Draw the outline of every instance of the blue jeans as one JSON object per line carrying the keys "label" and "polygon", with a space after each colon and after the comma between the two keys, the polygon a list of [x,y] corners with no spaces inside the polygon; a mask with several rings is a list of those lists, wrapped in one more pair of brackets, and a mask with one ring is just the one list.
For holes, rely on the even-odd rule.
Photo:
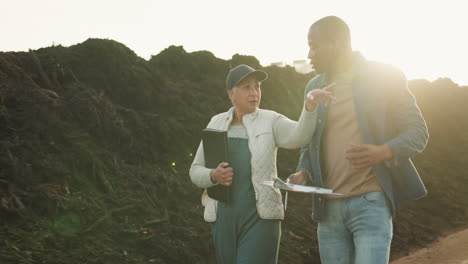
{"label": "blue jeans", "polygon": [[323,220],[319,222],[317,231],[319,244],[320,257],[323,264],[370,264],[389,263],[389,258],[390,248],[393,232],[392,217],[384,194],[379,192],[372,192],[360,196],[326,201],[325,212],[325,216]]}

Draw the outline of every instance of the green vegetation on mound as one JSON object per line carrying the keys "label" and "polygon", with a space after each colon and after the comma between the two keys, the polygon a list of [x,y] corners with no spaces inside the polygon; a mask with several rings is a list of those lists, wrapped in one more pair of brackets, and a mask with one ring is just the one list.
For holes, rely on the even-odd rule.
{"label": "green vegetation on mound", "polygon": [[[230,67],[243,63],[261,68],[257,58],[235,54],[231,60],[223,60],[206,51],[188,53],[181,47],[171,46],[146,62],[125,46],[112,40],[90,39],[68,48],[57,46],[26,52],[0,53],[0,238],[0,263],[214,263],[210,226],[202,220],[201,191],[189,182],[188,169],[200,139],[200,132],[212,116],[229,108],[230,104],[225,94],[225,77]],[[465,226],[468,219],[467,137],[464,132],[468,129],[465,112],[468,87],[459,87],[446,78],[431,83],[423,80],[410,81],[410,86],[416,96],[430,129],[430,142],[425,152],[415,157],[415,162],[429,190],[429,196],[398,211],[396,219],[392,253],[397,256],[407,253],[409,249],[427,244],[445,232]],[[314,224],[310,219],[310,201],[306,195],[291,195],[283,230],[280,263],[319,263]],[[312,75],[297,74],[293,68],[263,67],[270,77],[263,85],[262,107],[280,112],[296,120],[302,106],[303,88]],[[280,150],[279,157],[280,176],[285,177],[295,169],[298,151]]]}

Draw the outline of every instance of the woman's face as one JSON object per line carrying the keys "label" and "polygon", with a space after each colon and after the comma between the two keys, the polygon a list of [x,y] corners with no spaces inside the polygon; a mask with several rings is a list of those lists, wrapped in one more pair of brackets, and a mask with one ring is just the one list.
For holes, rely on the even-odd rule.
{"label": "woman's face", "polygon": [[234,90],[229,90],[228,94],[231,100],[236,111],[245,114],[251,113],[257,110],[260,104],[261,98],[261,93],[260,82],[256,78],[252,77],[248,77],[240,83],[236,85]]}

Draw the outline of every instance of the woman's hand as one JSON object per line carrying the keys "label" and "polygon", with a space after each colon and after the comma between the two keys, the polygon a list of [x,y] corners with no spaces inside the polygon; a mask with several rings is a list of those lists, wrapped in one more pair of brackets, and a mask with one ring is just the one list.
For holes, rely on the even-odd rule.
{"label": "woman's hand", "polygon": [[320,102],[325,102],[329,100],[331,100],[335,101],[336,99],[330,90],[334,88],[336,85],[336,83],[333,83],[322,89],[316,89],[311,91],[307,94],[305,102],[306,110],[310,112],[316,111],[315,110],[317,106]]}
{"label": "woman's hand", "polygon": [[233,172],[233,168],[229,167],[226,166],[230,165],[226,162],[221,162],[216,169],[211,170],[210,174],[211,180],[214,183],[218,183],[225,186],[230,186],[232,183]]}

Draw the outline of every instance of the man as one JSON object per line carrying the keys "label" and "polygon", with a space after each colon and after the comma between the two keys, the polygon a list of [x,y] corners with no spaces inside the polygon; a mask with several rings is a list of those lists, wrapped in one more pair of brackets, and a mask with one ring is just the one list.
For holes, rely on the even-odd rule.
{"label": "man", "polygon": [[307,85],[305,94],[314,89],[320,89],[330,83],[337,83],[332,90],[335,100],[319,104],[317,110],[317,123],[313,138],[307,146],[302,148],[297,172],[290,176],[291,183],[312,185],[332,189],[343,196],[332,196],[314,195],[312,218],[319,223],[317,232],[322,263],[345,263],[368,264],[388,263],[390,247],[393,232],[392,219],[398,206],[426,195],[426,190],[415,168],[409,158],[424,149],[428,139],[427,127],[413,96],[407,87],[407,80],[401,72],[390,66],[365,60],[360,54],[352,51],[349,29],[346,23],[338,17],[330,16],[316,21],[310,28],[308,35],[309,52],[308,56],[317,74]]}

